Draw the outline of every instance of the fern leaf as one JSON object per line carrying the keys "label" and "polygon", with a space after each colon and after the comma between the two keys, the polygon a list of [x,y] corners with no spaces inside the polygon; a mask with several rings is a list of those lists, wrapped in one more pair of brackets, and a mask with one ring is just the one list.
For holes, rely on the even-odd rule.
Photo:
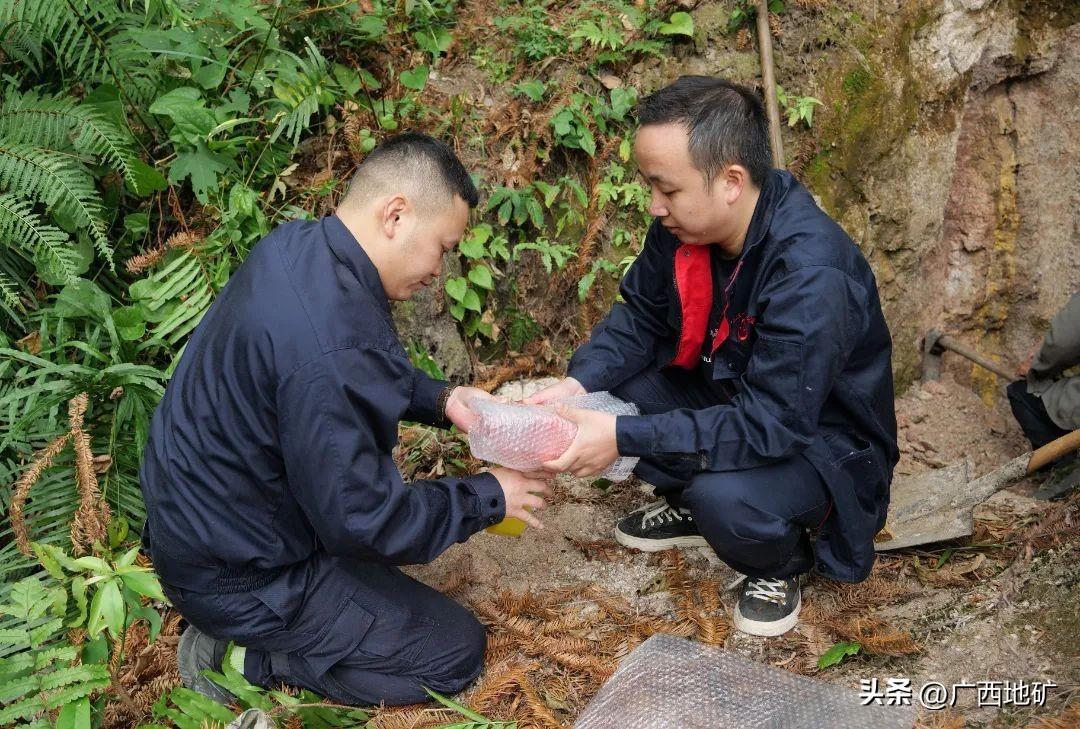
{"label": "fern leaf", "polygon": [[77,149],[95,156],[117,169],[132,186],[136,187],[138,183],[132,167],[138,160],[129,134],[115,125],[99,112],[91,107],[81,105],[69,97],[39,97],[33,92],[20,95],[9,89],[5,94],[5,100],[0,110],[0,138],[6,138],[9,142],[61,150],[69,148],[74,140]]}
{"label": "fern leaf", "polygon": [[0,272],[0,296],[7,305],[12,308],[21,308],[21,304],[19,300],[17,289],[15,284],[6,273]]}
{"label": "fern leaf", "polygon": [[108,49],[101,40],[132,21],[135,16],[122,11],[119,3],[102,0],[38,0],[34,2],[23,0],[0,0],[0,25],[14,24],[26,33],[40,38],[52,46],[57,63],[77,76],[100,78],[107,66]]}
{"label": "fern leaf", "polygon": [[[20,248],[31,256],[45,259],[70,280],[76,275],[77,262],[69,236],[58,228],[44,223],[39,216],[34,213],[31,204],[12,195],[0,193],[0,242],[12,247]],[[18,299],[13,289],[11,294],[17,304]],[[0,290],[4,287],[0,278]],[[8,292],[4,291],[5,299]]]}
{"label": "fern leaf", "polygon": [[103,257],[112,265],[112,251],[105,234],[106,227],[103,218],[103,208],[91,177],[80,164],[67,155],[22,144],[3,144],[0,139],[0,184],[10,192],[44,204],[55,214],[67,217],[86,230]]}

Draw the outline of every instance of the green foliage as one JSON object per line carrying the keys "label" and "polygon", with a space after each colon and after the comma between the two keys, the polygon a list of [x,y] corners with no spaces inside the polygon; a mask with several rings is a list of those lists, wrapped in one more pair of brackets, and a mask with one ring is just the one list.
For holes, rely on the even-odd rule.
{"label": "green foliage", "polygon": [[459,713],[469,721],[443,725],[439,729],[516,729],[516,722],[493,721],[457,702],[430,689],[425,687],[427,694],[443,706]]}
{"label": "green foliage", "polygon": [[776,90],[777,97],[786,114],[789,127],[793,127],[801,121],[808,127],[812,127],[814,107],[822,105],[821,100],[809,96],[801,97],[789,94],[778,84]]}
{"label": "green foliage", "polygon": [[[742,27],[755,21],[757,14],[757,3],[753,0],[737,0],[736,7],[732,10],[726,31],[730,34],[736,32]],[[783,0],[769,0],[768,9],[770,13],[779,14],[785,11],[785,4]]]}
{"label": "green foliage", "polygon": [[860,643],[856,642],[841,642],[833,645],[820,656],[817,664],[819,668],[823,669],[841,663],[847,656],[853,656],[860,652],[862,647]]}
{"label": "green foliage", "polygon": [[692,37],[694,33],[694,26],[692,16],[685,12],[674,12],[666,23],[661,24],[658,28],[658,32],[663,35],[682,35]]}
{"label": "green foliage", "polygon": [[[237,697],[236,703],[243,709],[258,709],[273,717],[281,715],[296,715],[304,726],[325,729],[332,727],[353,727],[368,726],[369,716],[365,711],[329,703],[313,692],[304,689],[296,697],[279,690],[269,690],[254,686],[246,680],[236,665],[235,646],[229,645],[221,672],[205,671],[205,675]],[[228,723],[236,718],[233,711],[196,692],[183,687],[175,687],[160,696],[152,708],[153,717],[158,721],[141,726],[163,729],[171,725],[183,729],[195,729]]]}

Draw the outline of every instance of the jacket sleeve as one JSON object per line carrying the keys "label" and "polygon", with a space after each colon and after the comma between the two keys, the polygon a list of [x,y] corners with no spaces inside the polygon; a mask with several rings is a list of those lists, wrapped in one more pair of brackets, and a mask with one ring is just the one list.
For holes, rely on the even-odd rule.
{"label": "jacket sleeve", "polygon": [[623,303],[615,303],[607,317],[594,328],[589,340],[576,351],[569,364],[567,374],[579,381],[588,393],[610,389],[642,370],[655,361],[658,340],[676,335],[667,320],[669,303],[667,284],[671,273],[670,253],[661,242],[659,222],[654,222],[650,228],[641,252],[619,286]]}
{"label": "jacket sleeve", "polygon": [[1032,362],[1028,376],[1028,391],[1038,394],[1049,388],[1050,384],[1064,371],[1080,363],[1080,293],[1073,295],[1062,309],[1053,317],[1050,327],[1036,356]]}
{"label": "jacket sleeve", "polygon": [[762,291],[758,336],[741,383],[741,392],[729,403],[699,410],[681,409],[655,415],[617,417],[616,430],[618,448],[621,455],[640,456],[664,454],[697,455],[703,469],[723,471],[756,467],[794,455],[810,445],[818,430],[819,414],[835,380],[866,327],[868,298],[864,288],[840,270],[825,266],[807,266],[783,272]]}
{"label": "jacket sleeve", "polygon": [[506,510],[502,489],[492,474],[404,483],[391,454],[397,441],[397,417],[409,408],[412,396],[410,363],[383,350],[350,348],[328,352],[287,377],[278,390],[278,413],[282,452],[289,487],[328,553],[394,564],[427,563],[444,551],[447,547],[502,519]]}
{"label": "jacket sleeve", "polygon": [[445,418],[445,412],[439,412],[438,401],[444,390],[452,386],[448,382],[433,379],[414,365],[411,369],[411,376],[412,386],[410,403],[405,415],[405,419],[441,428],[449,428],[451,423]]}

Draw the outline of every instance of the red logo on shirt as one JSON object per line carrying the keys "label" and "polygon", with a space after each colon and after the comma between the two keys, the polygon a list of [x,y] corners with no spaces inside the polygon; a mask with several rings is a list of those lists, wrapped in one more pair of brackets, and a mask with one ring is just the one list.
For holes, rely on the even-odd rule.
{"label": "red logo on shirt", "polygon": [[748,315],[744,312],[735,315],[733,322],[733,327],[737,341],[743,342],[748,339],[756,321],[756,318]]}

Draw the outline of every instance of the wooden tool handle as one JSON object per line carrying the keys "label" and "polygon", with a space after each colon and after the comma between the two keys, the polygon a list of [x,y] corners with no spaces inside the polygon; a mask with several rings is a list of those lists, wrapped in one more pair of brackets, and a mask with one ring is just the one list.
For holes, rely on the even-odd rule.
{"label": "wooden tool handle", "polygon": [[1076,430],[1049,443],[1033,452],[1027,465],[1027,475],[1032,473],[1043,466],[1057,459],[1074,451],[1080,450],[1080,430]]}

